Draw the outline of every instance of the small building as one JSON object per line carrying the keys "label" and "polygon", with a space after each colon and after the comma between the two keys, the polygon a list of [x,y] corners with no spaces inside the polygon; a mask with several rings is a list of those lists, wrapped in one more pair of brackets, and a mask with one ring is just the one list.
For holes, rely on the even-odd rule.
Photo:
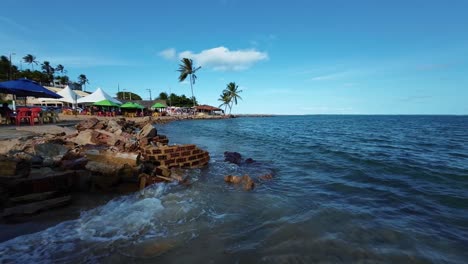
{"label": "small building", "polygon": [[222,109],[208,105],[199,105],[194,107],[197,114],[198,113],[203,113],[211,115],[218,115],[224,113],[224,112]]}

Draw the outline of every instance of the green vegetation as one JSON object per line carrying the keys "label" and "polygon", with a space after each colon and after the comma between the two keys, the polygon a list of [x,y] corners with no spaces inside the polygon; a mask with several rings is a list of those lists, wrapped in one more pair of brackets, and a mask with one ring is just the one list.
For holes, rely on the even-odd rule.
{"label": "green vegetation", "polygon": [[242,90],[239,90],[238,87],[235,82],[230,82],[223,91],[218,100],[222,102],[222,103],[219,107],[225,106],[225,113],[226,111],[226,107],[229,107],[230,111],[228,112],[231,113],[232,108],[234,104],[238,105],[237,104],[238,99],[242,99],[239,94],[240,92],[241,94]]}
{"label": "green vegetation", "polygon": [[180,95],[180,96],[173,93],[171,93],[168,97],[167,93],[163,92],[162,92],[156,100],[166,100],[166,102],[168,106],[185,107],[190,107],[195,104],[196,105],[198,104],[196,99],[195,97],[189,98],[184,95],[185,94]]}
{"label": "green vegetation", "polygon": [[195,97],[193,91],[193,84],[195,84],[195,79],[196,81],[197,77],[195,74],[196,70],[197,71],[202,67],[194,68],[192,59],[184,58],[180,61],[182,62],[179,66],[178,72],[179,71],[180,73],[179,78],[179,82],[183,82],[189,75],[190,79],[190,83],[192,95],[193,105],[191,106],[196,106],[196,102]]}
{"label": "green vegetation", "polygon": [[71,84],[80,85],[84,85],[89,84],[89,81],[84,74],[79,75],[76,82],[72,82],[67,74],[67,72],[62,64],[58,64],[55,69],[49,61],[45,61],[40,64],[40,70],[34,70],[34,65],[39,65],[36,56],[29,54],[25,55],[27,56],[22,57],[22,61],[30,66],[31,69],[19,70],[17,66],[10,63],[10,59],[6,56],[0,56],[0,81],[15,80],[13,79],[25,78],[36,81],[43,85],[48,86],[54,85],[54,81],[59,83],[61,85],[67,85]]}
{"label": "green vegetation", "polygon": [[131,92],[121,91],[117,93],[117,99],[122,100],[142,100],[142,98],[137,94]]}

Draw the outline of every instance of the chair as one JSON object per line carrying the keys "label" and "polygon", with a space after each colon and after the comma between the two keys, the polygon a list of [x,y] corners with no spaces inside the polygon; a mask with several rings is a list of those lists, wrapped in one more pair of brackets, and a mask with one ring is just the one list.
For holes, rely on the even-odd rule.
{"label": "chair", "polygon": [[39,124],[43,124],[42,110],[41,108],[32,108],[31,111],[31,125],[34,125],[34,120],[37,119]]}
{"label": "chair", "polygon": [[27,108],[18,108],[16,118],[16,125],[19,126],[22,120],[25,120],[30,123],[28,124],[34,125],[34,119],[31,118],[31,113],[29,109]]}

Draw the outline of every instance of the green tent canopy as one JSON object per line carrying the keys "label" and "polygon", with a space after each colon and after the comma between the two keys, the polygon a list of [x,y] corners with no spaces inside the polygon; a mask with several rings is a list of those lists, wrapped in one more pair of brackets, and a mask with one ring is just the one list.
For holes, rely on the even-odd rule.
{"label": "green tent canopy", "polygon": [[164,104],[157,102],[159,103],[155,103],[153,106],[152,104],[152,108],[165,108],[168,106],[162,105]]}
{"label": "green tent canopy", "polygon": [[137,103],[131,102],[127,102],[120,106],[120,108],[129,109],[142,109],[146,108],[144,106]]}
{"label": "green tent canopy", "polygon": [[120,105],[120,104],[113,102],[109,100],[104,100],[100,101],[93,103],[93,105],[98,106],[104,106],[115,107],[119,107]]}

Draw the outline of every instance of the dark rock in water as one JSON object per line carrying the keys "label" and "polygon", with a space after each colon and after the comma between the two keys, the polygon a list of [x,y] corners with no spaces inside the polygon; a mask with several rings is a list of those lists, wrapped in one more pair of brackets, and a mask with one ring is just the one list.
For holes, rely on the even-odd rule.
{"label": "dark rock in water", "polygon": [[242,160],[241,154],[236,152],[226,152],[228,151],[224,152],[225,161],[239,165],[241,164]]}
{"label": "dark rock in water", "polygon": [[251,158],[247,158],[245,161],[246,164],[250,164],[255,162],[256,161]]}

